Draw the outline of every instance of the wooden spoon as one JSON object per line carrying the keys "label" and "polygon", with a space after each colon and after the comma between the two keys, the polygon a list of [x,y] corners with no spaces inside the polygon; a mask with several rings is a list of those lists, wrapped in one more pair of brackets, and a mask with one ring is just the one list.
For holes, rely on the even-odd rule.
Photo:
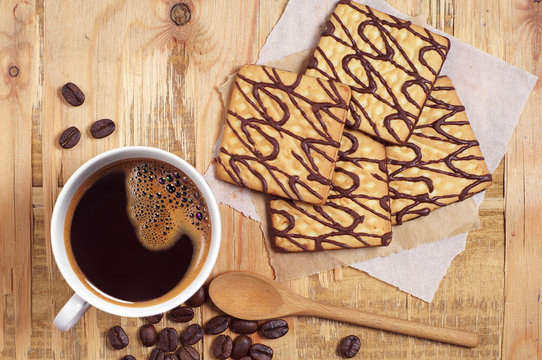
{"label": "wooden spoon", "polygon": [[479,338],[476,334],[453,329],[433,326],[391,317],[314,302],[294,293],[289,289],[280,284],[255,273],[235,271],[218,276],[210,282],[209,292],[211,299],[216,306],[229,315],[246,320],[260,320],[291,316],[312,316],[340,321],[386,331],[468,347],[476,347],[479,343]]}

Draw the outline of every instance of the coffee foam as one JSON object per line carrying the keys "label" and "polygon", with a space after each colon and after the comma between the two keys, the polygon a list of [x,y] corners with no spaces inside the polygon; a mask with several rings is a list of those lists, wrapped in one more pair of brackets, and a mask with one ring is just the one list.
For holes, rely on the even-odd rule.
{"label": "coffee foam", "polygon": [[[209,239],[210,233],[210,221],[207,206],[203,197],[196,186],[187,175],[171,165],[151,159],[139,162],[131,162],[126,168],[126,184],[128,204],[128,215],[143,246],[150,250],[164,250],[170,248],[183,235],[188,235],[192,240]],[[196,253],[200,241],[193,241]]]}

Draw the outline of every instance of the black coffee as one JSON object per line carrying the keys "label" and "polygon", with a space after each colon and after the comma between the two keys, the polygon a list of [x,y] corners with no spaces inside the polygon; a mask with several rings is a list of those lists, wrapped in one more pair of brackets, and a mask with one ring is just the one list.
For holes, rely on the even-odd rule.
{"label": "black coffee", "polygon": [[210,239],[211,228],[206,204],[200,192],[191,180],[177,168],[159,161],[138,159],[119,162],[103,169],[84,184],[74,198],[66,219],[68,247],[84,279],[102,292],[117,299],[133,302],[147,301],[161,297],[179,287],[189,270],[202,265]]}

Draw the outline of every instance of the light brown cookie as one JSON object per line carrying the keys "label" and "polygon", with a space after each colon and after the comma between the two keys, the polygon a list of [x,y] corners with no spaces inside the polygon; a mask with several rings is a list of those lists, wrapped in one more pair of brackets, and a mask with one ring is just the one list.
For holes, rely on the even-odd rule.
{"label": "light brown cookie", "polygon": [[316,251],[335,249],[388,245],[391,240],[391,229],[385,149],[384,145],[356,130],[344,130],[340,151],[332,181],[332,188],[326,204],[320,206],[294,201],[275,198],[269,201],[271,233],[276,250],[287,252]]}
{"label": "light brown cookie", "polygon": [[350,85],[352,89],[352,97],[347,122],[348,127],[360,130],[378,139],[395,144],[400,144],[407,140],[415,126],[422,108],[445,59],[449,49],[449,40],[420,27],[365,6],[349,1],[340,1],[327,23],[326,28],[311,59],[308,63],[307,75],[330,79]]}
{"label": "light brown cookie", "polygon": [[350,98],[350,89],[346,85],[267,67],[250,65],[240,68],[235,84],[226,118],[226,122],[219,154],[217,168],[217,177],[235,184],[279,196],[316,204],[324,203],[328,195]]}
{"label": "light brown cookie", "polygon": [[430,211],[467,198],[487,188],[491,183],[491,178],[480,149],[462,105],[449,78],[444,76],[438,78],[423,110],[417,125],[411,137],[405,144],[386,147],[390,185],[392,220],[394,224],[400,224],[405,221],[424,215],[428,215]]}

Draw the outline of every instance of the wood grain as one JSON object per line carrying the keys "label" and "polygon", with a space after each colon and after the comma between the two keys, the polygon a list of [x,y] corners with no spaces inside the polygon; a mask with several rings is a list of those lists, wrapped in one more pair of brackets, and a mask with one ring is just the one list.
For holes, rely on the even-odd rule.
{"label": "wood grain", "polygon": [[[143,323],[141,319],[119,318],[92,308],[72,330],[62,334],[51,325],[55,315],[72,293],[54,263],[49,242],[49,220],[54,203],[64,182],[83,162],[104,151],[124,145],[151,145],[177,153],[203,172],[212,160],[212,149],[222,126],[223,108],[216,86],[243,64],[256,62],[259,50],[284,9],[288,0],[186,0],[193,12],[190,23],[179,28],[168,19],[174,0],[122,0],[84,1],[4,0],[0,17],[0,167],[0,302],[0,359],[117,359],[128,353],[144,360],[150,351],[139,345],[135,331]],[[473,350],[315,318],[288,319],[291,327],[287,337],[270,341],[253,334],[253,340],[273,346],[276,359],[339,359],[336,350],[341,337],[354,333],[363,339],[359,359],[542,359],[539,341],[542,322],[539,299],[542,279],[539,233],[542,195],[537,184],[542,175],[540,133],[542,94],[539,82],[522,115],[505,160],[493,174],[494,184],[489,188],[480,210],[482,230],[469,234],[465,251],[454,259],[431,305],[349,267],[285,283],[294,291],[313,300],[425,323],[477,332],[482,343]],[[491,54],[535,74],[541,75],[542,3],[530,0],[389,0],[391,5]],[[222,205],[223,239],[221,254],[212,275],[233,269],[250,270],[270,277],[274,274],[268,262],[259,224]],[[68,80],[79,85],[86,94],[86,103],[77,109],[65,104],[58,91]],[[127,349],[115,352],[106,341],[105,331],[118,323],[125,328],[132,341]],[[118,129],[108,138],[97,140],[88,135],[90,123],[101,118],[112,118]],[[75,124],[82,132],[81,142],[72,150],[61,150],[56,143],[61,130]],[[198,310],[194,322],[204,323],[218,312],[209,305]],[[210,336],[196,346],[209,359]],[[166,319],[156,327],[173,326],[180,330],[185,328]],[[17,76],[8,75],[13,64],[20,70]]]}
{"label": "wood grain", "polygon": [[31,305],[32,197],[31,139],[34,111],[40,100],[38,96],[39,42],[35,4],[24,1],[8,1],[3,3],[4,10],[0,15],[0,105],[3,129],[0,133],[0,167],[2,174],[0,181],[0,216],[2,220],[0,227],[0,273],[2,277],[0,284],[0,307],[3,315],[0,319],[0,325],[3,330],[0,334],[0,352],[13,358],[24,359],[29,348],[32,329],[31,318]]}
{"label": "wood grain", "polygon": [[[506,257],[505,308],[503,344],[503,356],[509,359],[542,359],[542,348],[539,340],[542,332],[542,315],[540,298],[542,285],[542,270],[540,234],[542,230],[541,205],[542,194],[538,180],[542,173],[538,160],[542,154],[542,146],[537,136],[541,133],[542,95],[540,78],[523,112],[519,123],[511,140],[506,158]],[[509,36],[504,44],[506,59],[517,66],[540,76],[542,75],[541,43],[542,37],[542,3],[523,0],[506,4],[501,11],[512,15],[505,23],[505,31],[514,36]]]}

